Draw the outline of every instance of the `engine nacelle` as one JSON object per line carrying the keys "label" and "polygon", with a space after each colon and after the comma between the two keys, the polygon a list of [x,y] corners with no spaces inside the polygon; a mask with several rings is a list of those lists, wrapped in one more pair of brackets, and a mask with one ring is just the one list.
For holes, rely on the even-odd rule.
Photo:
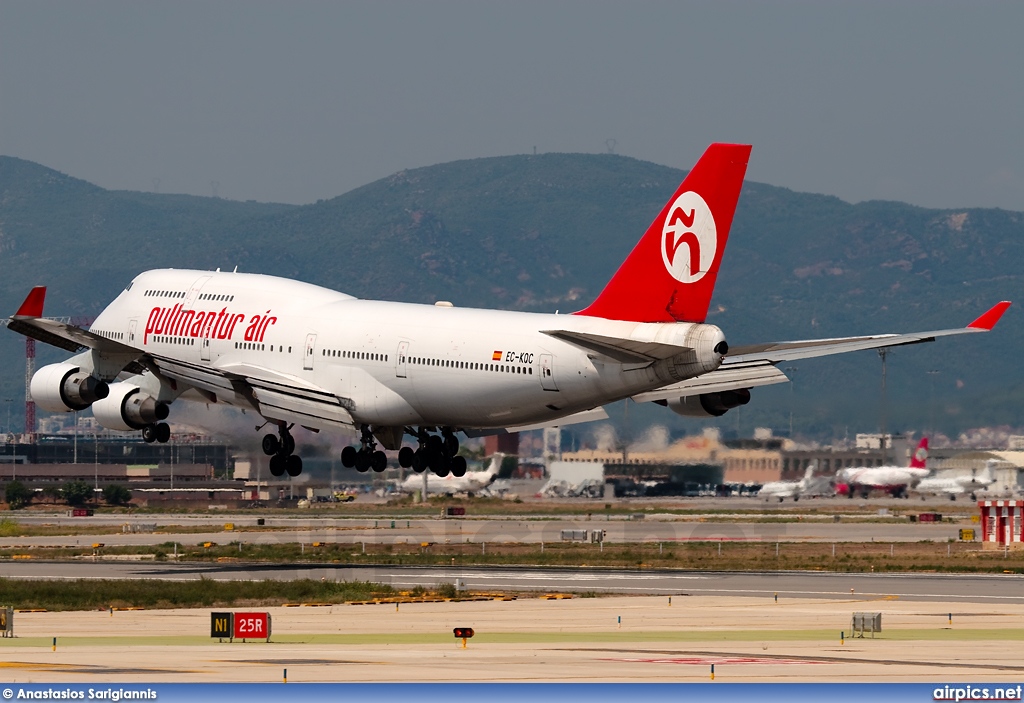
{"label": "engine nacelle", "polygon": [[30,383],[30,393],[37,406],[51,412],[72,412],[86,409],[95,402],[108,396],[109,389],[108,384],[81,370],[78,365],[66,362],[42,367],[33,376]]}
{"label": "engine nacelle", "polygon": [[692,417],[718,417],[725,414],[728,410],[748,403],[751,397],[749,389],[733,390],[702,394],[698,396],[687,396],[667,401],[667,406],[674,412],[680,415]]}
{"label": "engine nacelle", "polygon": [[157,400],[137,386],[121,381],[110,386],[108,397],[94,403],[92,409],[97,422],[108,429],[125,431],[130,430],[138,430],[167,418],[169,411],[168,405]]}

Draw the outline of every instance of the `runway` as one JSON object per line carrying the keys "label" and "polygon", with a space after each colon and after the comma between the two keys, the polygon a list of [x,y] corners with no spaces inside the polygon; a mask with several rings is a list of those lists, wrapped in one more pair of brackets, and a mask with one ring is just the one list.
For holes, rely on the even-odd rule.
{"label": "runway", "polygon": [[222,564],[88,561],[68,562],[25,561],[0,564],[0,578],[59,579],[266,580],[322,579],[332,581],[369,581],[387,584],[401,589],[455,582],[462,590],[597,593],[767,597],[778,592],[779,597],[825,599],[888,598],[912,601],[948,601],[961,603],[1024,604],[1024,576],[1012,574],[984,575],[962,574],[884,574],[805,572],[736,573],[567,568],[563,569],[508,567],[429,567],[263,564]]}

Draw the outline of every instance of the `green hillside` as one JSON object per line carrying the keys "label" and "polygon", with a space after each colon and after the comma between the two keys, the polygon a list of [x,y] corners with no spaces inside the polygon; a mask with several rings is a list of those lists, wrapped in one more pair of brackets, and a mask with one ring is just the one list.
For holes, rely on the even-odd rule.
{"label": "green hillside", "polygon": [[[614,155],[548,154],[468,160],[402,172],[329,200],[299,207],[195,197],[107,191],[28,162],[0,156],[0,252],[7,274],[0,285],[0,302],[12,311],[32,284],[49,285],[48,314],[94,314],[138,271],[155,267],[230,267],[299,278],[365,297],[424,302],[446,299],[458,305],[545,311],[579,309],[596,295],[682,178],[682,171]],[[723,327],[731,343],[962,326],[998,300],[1019,298],[1024,245],[1024,214],[997,210],[929,210],[891,202],[850,203],[750,182],[744,188],[709,320]],[[946,432],[990,424],[1024,425],[1018,418],[1024,391],[1014,352],[1024,338],[1016,306],[994,333],[897,350],[888,357],[889,429],[925,429],[933,420]],[[865,352],[845,357],[796,363],[796,385],[756,391],[751,406],[722,418],[725,427],[746,432],[756,424],[787,428],[792,397],[795,429],[824,437],[878,427],[880,364],[876,353]],[[21,398],[21,340],[9,332],[0,338],[0,354],[11,372],[1,379],[2,398]],[[662,407],[631,410],[631,426],[652,420],[690,431],[704,423],[677,418]]]}

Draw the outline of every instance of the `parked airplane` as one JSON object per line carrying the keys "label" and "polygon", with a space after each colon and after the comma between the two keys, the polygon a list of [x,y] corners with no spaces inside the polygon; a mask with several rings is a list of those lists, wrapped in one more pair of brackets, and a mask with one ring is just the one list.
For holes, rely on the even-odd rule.
{"label": "parked airplane", "polygon": [[[748,145],[712,144],[683,181],[596,300],[585,309],[571,315],[461,309],[444,302],[428,305],[363,300],[310,284],[265,275],[191,270],[152,270],[137,275],[87,330],[42,315],[46,287],[35,287],[9,322],[10,329],[75,353],[68,361],[43,367],[31,379],[31,394],[41,408],[60,413],[90,408],[100,425],[113,430],[140,431],[147,441],[167,442],[169,409],[178,399],[230,405],[256,412],[277,430],[262,439],[272,475],[297,475],[303,470],[290,429],[296,424],[316,431],[357,430],[361,443],[342,452],[342,463],[360,470],[384,470],[388,459],[381,449],[397,450],[400,466],[458,476],[466,474],[465,460],[457,455],[459,432],[475,436],[604,418],[603,405],[626,398],[659,403],[684,416],[715,417],[750,401],[750,388],[789,380],[775,364],[824,355],[929,341],[941,336],[990,331],[1010,303],[1001,302],[962,329],[761,344],[730,349],[722,329],[705,322],[751,149]],[[405,434],[415,439],[416,448],[401,446]]]}
{"label": "parked airplane", "polygon": [[887,466],[871,467],[851,467],[840,469],[835,476],[837,492],[852,497],[858,491],[865,497],[873,490],[883,490],[896,497],[906,497],[908,487],[914,486],[929,475],[926,465],[928,450],[928,437],[923,437],[912,456],[908,467]]}
{"label": "parked airplane", "polygon": [[463,476],[456,476],[450,473],[444,476],[430,477],[426,473],[409,475],[398,487],[404,493],[412,493],[421,492],[426,485],[427,494],[443,494],[453,495],[459,493],[472,493],[480,491],[493,483],[499,473],[504,455],[496,452],[491,458],[487,468],[479,471],[467,471]]}
{"label": "parked airplane", "polygon": [[828,478],[823,476],[814,477],[814,473],[817,469],[817,461],[812,461],[808,466],[802,479],[798,481],[777,481],[764,484],[756,495],[767,499],[777,498],[780,503],[786,498],[791,498],[797,502],[801,496],[813,496],[830,495],[834,492]]}
{"label": "parked airplane", "polygon": [[935,476],[929,476],[920,481],[914,488],[916,492],[924,494],[947,495],[951,500],[955,500],[956,496],[969,492],[972,500],[976,498],[975,493],[993,484],[996,480],[993,474],[993,468],[1000,462],[991,459],[986,461],[985,467],[980,474],[974,472],[970,475],[964,475],[947,478],[942,478]]}

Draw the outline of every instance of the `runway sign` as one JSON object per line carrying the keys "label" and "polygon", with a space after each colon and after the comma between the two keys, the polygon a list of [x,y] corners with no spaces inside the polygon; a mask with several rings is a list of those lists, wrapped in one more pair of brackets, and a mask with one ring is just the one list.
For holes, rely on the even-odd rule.
{"label": "runway sign", "polygon": [[234,629],[233,624],[233,620],[234,614],[229,612],[211,612],[211,638],[232,638]]}
{"label": "runway sign", "polygon": [[250,612],[248,613],[234,613],[233,621],[234,625],[234,637],[237,639],[269,639],[270,635],[271,619],[269,613],[263,612]]}

